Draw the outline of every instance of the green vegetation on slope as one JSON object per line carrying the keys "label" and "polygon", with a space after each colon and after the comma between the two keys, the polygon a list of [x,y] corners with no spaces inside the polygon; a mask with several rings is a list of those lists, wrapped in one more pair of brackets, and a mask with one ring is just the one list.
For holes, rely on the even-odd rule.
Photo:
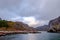
{"label": "green vegetation on slope", "polygon": [[8,25],[6,20],[0,20],[0,27],[4,27],[8,28]]}
{"label": "green vegetation on slope", "polygon": [[0,19],[0,31],[34,31],[36,30],[32,27],[30,27],[26,24],[22,22],[16,22],[4,20]]}

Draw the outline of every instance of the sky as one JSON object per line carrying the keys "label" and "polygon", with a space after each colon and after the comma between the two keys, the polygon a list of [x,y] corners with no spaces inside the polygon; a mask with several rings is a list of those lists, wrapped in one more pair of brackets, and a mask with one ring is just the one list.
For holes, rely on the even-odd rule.
{"label": "sky", "polygon": [[27,24],[32,27],[42,26],[43,25],[47,25],[51,19],[53,19],[59,16],[60,16],[60,0],[0,0],[0,16],[2,19],[14,21],[21,21]]}

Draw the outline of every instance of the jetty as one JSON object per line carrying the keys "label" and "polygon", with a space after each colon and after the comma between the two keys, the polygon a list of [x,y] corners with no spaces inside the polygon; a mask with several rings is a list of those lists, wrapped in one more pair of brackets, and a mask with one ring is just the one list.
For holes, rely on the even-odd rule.
{"label": "jetty", "polygon": [[0,36],[3,36],[11,34],[23,34],[34,33],[42,33],[39,31],[0,31]]}

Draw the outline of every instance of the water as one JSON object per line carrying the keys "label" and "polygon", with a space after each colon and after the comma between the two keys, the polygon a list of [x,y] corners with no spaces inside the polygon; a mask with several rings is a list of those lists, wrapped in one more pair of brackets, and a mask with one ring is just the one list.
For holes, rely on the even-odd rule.
{"label": "water", "polygon": [[0,40],[60,40],[60,33],[53,33],[41,32],[42,33],[30,34],[22,34],[10,35],[0,37]]}

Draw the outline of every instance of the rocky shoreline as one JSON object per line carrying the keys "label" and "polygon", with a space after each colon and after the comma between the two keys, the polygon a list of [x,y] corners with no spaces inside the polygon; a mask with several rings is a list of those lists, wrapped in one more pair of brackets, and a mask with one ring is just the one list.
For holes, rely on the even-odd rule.
{"label": "rocky shoreline", "polygon": [[42,33],[37,31],[36,32],[30,31],[29,32],[25,31],[13,31],[15,32],[11,31],[7,32],[9,31],[2,31],[4,32],[0,32],[0,36],[2,36],[14,34],[23,34],[34,33]]}

